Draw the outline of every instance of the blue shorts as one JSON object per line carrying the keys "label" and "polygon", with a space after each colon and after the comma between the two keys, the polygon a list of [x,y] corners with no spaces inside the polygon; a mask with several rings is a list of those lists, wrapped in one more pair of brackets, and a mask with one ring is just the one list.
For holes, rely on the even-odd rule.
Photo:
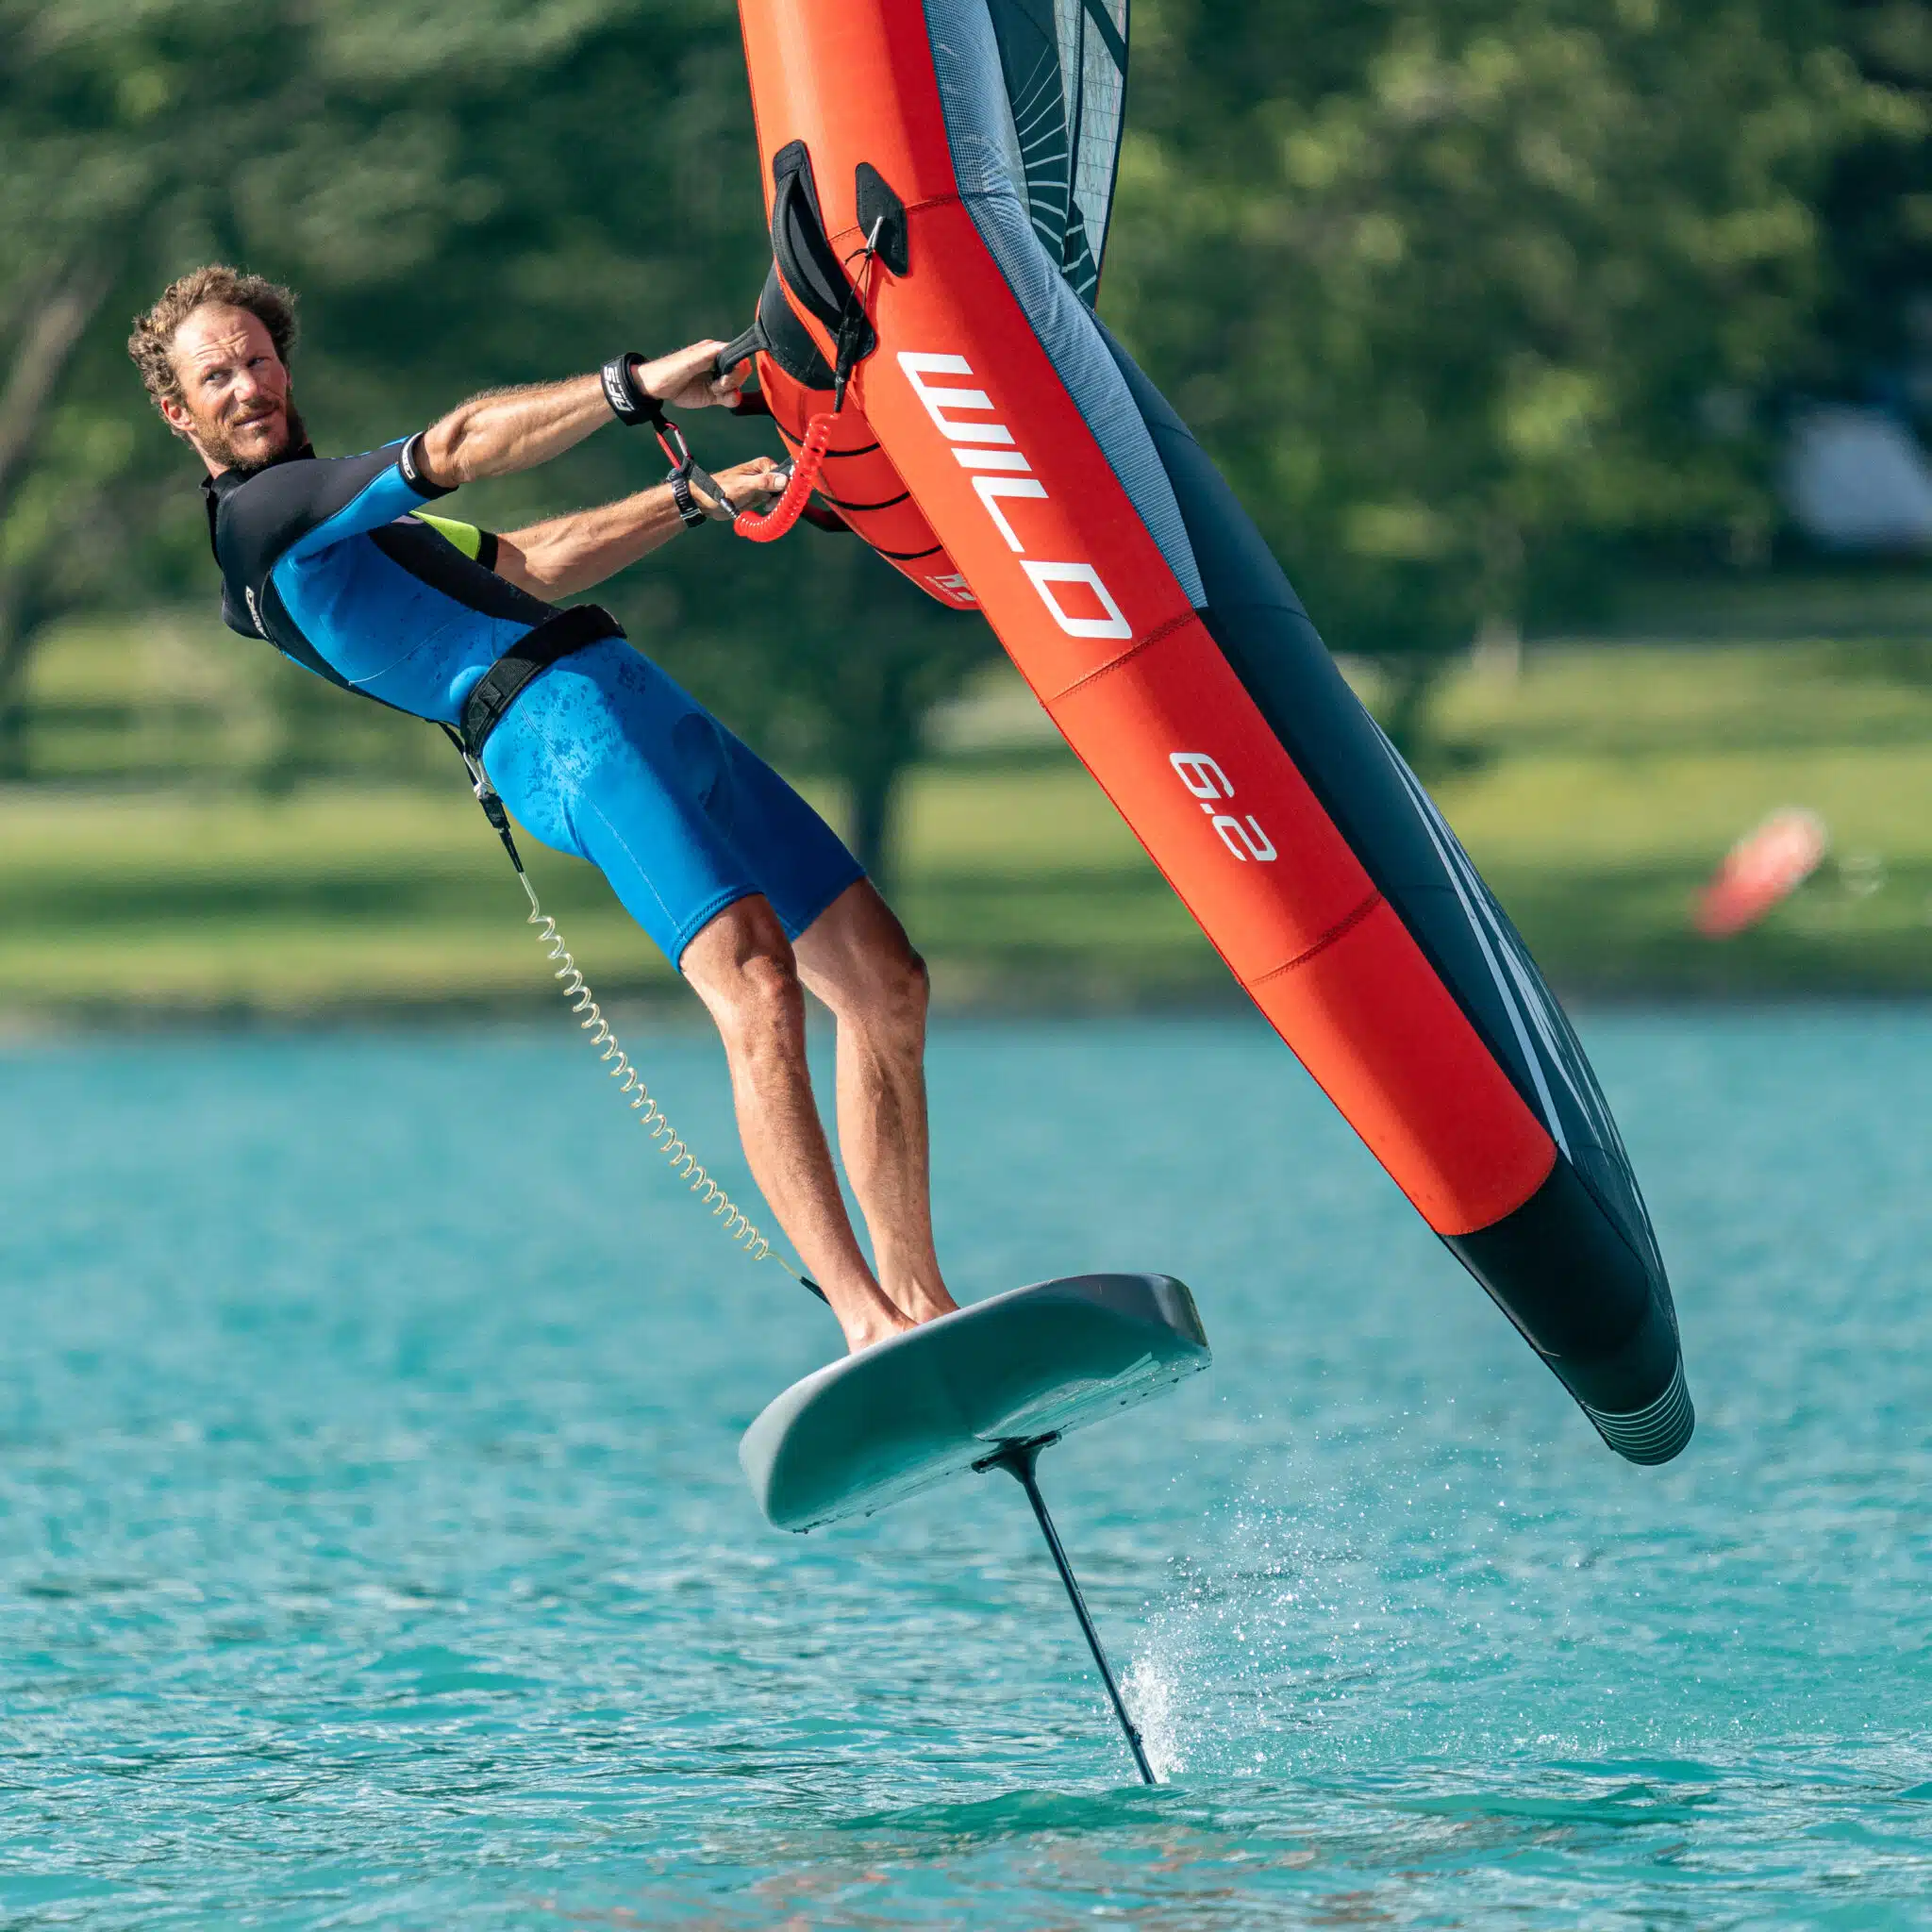
{"label": "blue shorts", "polygon": [[624,905],[675,965],[697,932],[729,904],[757,892],[768,898],[789,937],[795,938],[864,873],[837,836],[791,787],[662,672],[620,638],[574,652],[543,672],[525,690],[487,744],[489,775],[515,817],[547,845],[584,858],[600,868]]}

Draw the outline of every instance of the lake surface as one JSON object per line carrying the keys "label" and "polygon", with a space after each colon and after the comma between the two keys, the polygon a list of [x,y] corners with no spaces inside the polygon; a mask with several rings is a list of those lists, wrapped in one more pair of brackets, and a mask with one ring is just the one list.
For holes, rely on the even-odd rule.
{"label": "lake surface", "polygon": [[[1700,1432],[1678,1463],[1646,1472],[1615,1459],[1262,1028],[1241,1021],[957,1026],[932,1058],[941,1242],[961,1298],[1088,1267],[1160,1268],[1193,1285],[1219,1360],[1210,1377],[1049,1454],[1042,1479],[1167,1783],[1140,1790],[1015,1487],[968,1479],[857,1528],[789,1539],[763,1526],[736,1471],[736,1436],[768,1397],[832,1352],[829,1321],[778,1269],[740,1260],[666,1178],[565,1024],[522,1032],[16,1046],[0,1055],[0,1924],[9,1927],[741,1927],[1873,1926],[1932,1924],[1932,1013],[1803,1008],[1765,1014],[1587,1015],[1584,1028],[1647,1189],[1676,1286]],[[637,1039],[686,1136],[737,1174],[718,1055],[694,1033]]]}

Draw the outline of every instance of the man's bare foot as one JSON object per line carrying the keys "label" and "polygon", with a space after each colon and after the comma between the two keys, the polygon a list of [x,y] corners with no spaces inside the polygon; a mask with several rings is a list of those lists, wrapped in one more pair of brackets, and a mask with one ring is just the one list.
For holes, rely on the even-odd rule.
{"label": "man's bare foot", "polygon": [[949,1313],[957,1311],[958,1305],[943,1287],[933,1290],[916,1286],[896,1287],[890,1291],[896,1306],[908,1317],[908,1325],[920,1325]]}
{"label": "man's bare foot", "polygon": [[855,1354],[913,1328],[917,1324],[895,1307],[868,1314],[865,1319],[848,1325],[841,1322],[849,1353]]}
{"label": "man's bare foot", "polygon": [[875,1291],[876,1300],[870,1297],[863,1312],[848,1323],[841,1316],[850,1352],[856,1352],[957,1310],[957,1304],[942,1285],[933,1290],[914,1284]]}

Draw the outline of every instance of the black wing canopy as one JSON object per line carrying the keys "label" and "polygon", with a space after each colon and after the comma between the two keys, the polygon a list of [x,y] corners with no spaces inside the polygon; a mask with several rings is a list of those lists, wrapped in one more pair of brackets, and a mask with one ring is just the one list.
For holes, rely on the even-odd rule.
{"label": "black wing canopy", "polygon": [[1014,127],[1019,165],[1035,230],[1076,294],[1091,308],[1095,301],[1110,216],[1124,121],[1127,54],[1127,0],[988,0]]}

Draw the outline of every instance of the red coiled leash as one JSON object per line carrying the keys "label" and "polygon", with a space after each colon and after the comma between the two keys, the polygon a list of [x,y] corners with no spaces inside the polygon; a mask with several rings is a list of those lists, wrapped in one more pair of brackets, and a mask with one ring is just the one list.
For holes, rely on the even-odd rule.
{"label": "red coiled leash", "polygon": [[811,418],[783,493],[775,505],[762,514],[743,510],[735,517],[733,526],[736,535],[758,542],[772,542],[789,533],[799,520],[818,481],[836,422],[836,412],[822,412]]}
{"label": "red coiled leash", "polygon": [[[736,535],[763,543],[784,537],[799,520],[819,479],[838,416],[843,409],[849,379],[857,363],[866,323],[865,304],[885,216],[881,214],[874,222],[862,250],[859,271],[849,284],[837,339],[833,409],[811,417],[783,494],[770,510],[761,514],[742,511],[733,521]],[[720,373],[724,374],[724,357],[720,356]]]}

